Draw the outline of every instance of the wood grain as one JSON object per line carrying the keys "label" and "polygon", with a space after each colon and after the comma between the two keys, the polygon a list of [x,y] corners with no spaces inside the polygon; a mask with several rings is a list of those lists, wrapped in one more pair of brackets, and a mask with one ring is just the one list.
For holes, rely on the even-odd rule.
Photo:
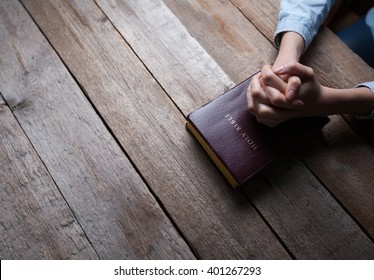
{"label": "wood grain", "polygon": [[[202,152],[202,150],[185,129],[185,118],[146,69],[102,12],[90,1],[73,1],[69,7],[57,1],[22,1],[88,95],[134,163],[199,257],[212,259],[257,258],[289,258],[287,253],[242,193],[233,192]],[[201,81],[206,80],[210,89],[223,88],[229,81],[227,77],[206,54],[201,47],[196,49],[196,41],[188,35],[170,11],[159,1],[125,1],[121,2],[111,1],[102,4],[119,11],[128,11],[127,17],[134,23],[142,26],[142,32],[150,34],[155,27],[160,25],[172,32],[171,38],[184,41],[190,50],[195,49],[194,53],[187,53],[189,58],[196,62],[196,69]],[[181,100],[190,100],[198,89],[198,85],[192,85],[196,88],[193,92],[186,84],[193,79],[188,76],[181,80],[180,92],[175,92]],[[135,33],[142,48],[152,49],[152,44],[146,44],[141,40],[146,35]],[[164,68],[164,75],[171,76],[180,66],[178,61],[173,69]],[[139,11],[149,11],[149,17],[136,16]],[[165,46],[163,56],[170,59],[171,53]],[[145,24],[153,17],[150,26]],[[192,106],[182,106],[186,110]],[[181,47],[180,51],[185,53],[185,49]]]}
{"label": "wood grain", "polygon": [[[68,69],[68,73],[49,45],[33,25],[20,6],[9,1],[2,5],[0,21],[5,27],[0,33],[7,40],[2,40],[7,55],[0,58],[1,69],[11,70],[0,72],[0,87],[18,120],[101,258],[150,258],[269,259],[287,258],[332,259],[373,258],[373,243],[355,222],[359,223],[368,235],[372,237],[372,194],[366,184],[372,184],[370,165],[364,166],[366,152],[370,154],[370,148],[353,134],[340,117],[336,117],[311,147],[301,147],[298,153],[307,166],[290,154],[276,162],[251,182],[243,191],[233,193],[198,145],[184,129],[185,115],[273,60],[276,54],[271,37],[276,21],[270,15],[277,15],[277,2],[235,1],[236,7],[229,1],[174,1],[96,1],[22,0],[24,5]],[[304,59],[316,68],[320,78],[325,84],[338,85],[338,74],[345,73],[344,63],[336,58],[356,60],[338,40],[324,28]],[[362,63],[358,62],[357,67],[352,66],[353,77],[342,76],[347,84],[358,82]],[[336,145],[340,135],[348,135],[352,145]],[[334,177],[336,171],[349,169],[343,174],[345,186],[340,185],[340,178]],[[353,158],[363,170],[353,168],[350,158],[356,151],[358,156]],[[349,198],[349,188],[355,188],[355,200]],[[330,54],[324,51],[332,47],[325,40],[338,50]],[[370,70],[363,77],[371,78]],[[132,164],[144,179],[139,178]],[[342,153],[340,148],[350,146]],[[323,139],[332,135],[333,139]]]}
{"label": "wood grain", "polygon": [[[275,165],[268,169],[272,176],[265,176],[266,180],[251,182],[245,191],[257,208],[279,235],[285,245],[290,250],[294,257],[301,258],[325,259],[338,258],[363,258],[372,257],[372,243],[340,205],[333,198],[315,178],[313,174],[295,157],[288,158],[287,164],[294,167],[286,178],[301,178],[297,180],[285,180],[282,166]],[[166,1],[167,5],[174,13],[193,37],[198,39],[207,52],[214,54],[216,62],[225,70],[232,75],[232,79],[238,81],[244,79],[246,74],[256,68],[256,63],[262,63],[257,57],[261,56],[263,61],[268,61],[273,55],[275,50],[235,7],[228,2],[220,1],[213,4],[209,1]],[[104,4],[100,4],[106,13],[146,65],[158,79],[167,92],[174,92],[173,82],[169,80],[180,79],[178,73],[168,76],[168,81],[164,82],[161,69],[165,69],[183,59],[187,61],[188,57],[181,54],[176,61],[173,57],[163,58],[162,53],[163,49],[156,45],[151,49],[144,51],[137,39],[142,35],[133,38],[132,34],[142,32],[141,28],[134,25],[129,13],[119,5],[110,7]],[[272,189],[283,188],[288,191],[271,193],[270,197],[276,201],[279,208],[275,207],[271,201],[259,201],[253,197],[252,189]],[[142,36],[152,39],[157,38],[172,37],[162,28],[153,28],[153,33],[148,32]],[[357,234],[357,240],[352,243],[348,243],[340,249],[336,251],[336,240],[348,240],[352,234]],[[298,197],[309,197],[314,211],[305,211],[304,204],[297,204]],[[191,106],[197,99],[203,104],[205,97],[210,92],[196,91]],[[232,46],[250,46],[259,41],[259,49],[247,48],[245,52],[240,52]],[[143,12],[139,6],[136,10],[139,18],[146,22],[151,11]],[[313,221],[313,226],[316,230],[310,232],[310,225],[305,221]],[[294,223],[294,215],[301,215],[299,223]],[[226,35],[228,29],[234,36],[228,39]],[[158,54],[156,66],[151,57]],[[181,67],[186,67],[185,72],[189,72],[189,66],[182,63]],[[288,202],[293,200],[297,200],[291,208]],[[180,105],[178,100],[171,95],[176,104]],[[221,47],[224,51],[217,52],[217,46]],[[178,51],[173,51],[174,56],[178,55]],[[242,32],[246,35],[236,36]],[[282,216],[278,215],[282,208]],[[225,23],[223,29],[221,22]],[[161,14],[158,10],[155,14]],[[201,88],[205,88],[202,82]],[[336,216],[341,217],[337,221]],[[192,80],[195,84],[197,79]],[[320,206],[325,203],[325,207]],[[334,227],[329,226],[334,223]],[[135,7],[130,10],[134,11]]]}
{"label": "wood grain", "polygon": [[296,259],[374,259],[374,247],[373,243],[350,216],[344,210],[330,193],[326,191],[316,177],[305,175],[306,171],[304,165],[296,164],[297,160],[294,155],[287,155],[275,161],[271,167],[266,169],[262,173],[262,180],[246,188],[245,191],[285,244]]}
{"label": "wood grain", "polygon": [[54,183],[48,172],[8,107],[0,95],[0,213],[0,259],[98,259],[97,255],[63,197]]}
{"label": "wood grain", "polygon": [[131,46],[157,80],[162,85],[173,100],[184,113],[189,112],[202,104],[200,100],[196,100],[195,92],[201,92],[206,102],[234,85],[234,84],[205,50],[196,37],[191,37],[188,31],[166,6],[161,0],[151,2],[142,0],[143,1],[96,1],[100,7]]}
{"label": "wood grain", "polygon": [[365,229],[369,236],[374,237],[374,207],[373,203],[374,195],[373,185],[374,179],[374,171],[372,163],[374,163],[373,147],[367,144],[363,141],[349,129],[348,125],[338,117],[331,117],[330,123],[325,127],[322,142],[319,142],[314,138],[304,144],[306,146],[298,148],[298,154],[305,162],[309,166],[318,174],[318,178],[323,181],[338,199],[351,213]]}
{"label": "wood grain", "polygon": [[[109,132],[68,71],[21,5],[15,1],[2,1],[0,5],[0,28],[1,40],[0,49],[2,54],[0,62],[1,67],[0,78],[1,91],[7,101],[15,100],[13,107],[14,114],[44,163],[100,258],[109,259],[177,259],[194,258],[193,254],[163,211],[116,141]],[[60,29],[69,34],[61,34],[64,41],[68,37],[74,40],[78,40],[74,33],[55,18],[51,17]],[[82,68],[83,72],[90,72],[93,68]],[[79,24],[84,24],[84,18],[78,18]],[[69,55],[75,60],[74,53],[70,51]],[[60,5],[71,5],[67,2],[60,2]],[[10,238],[15,238],[8,235],[7,242],[12,242]],[[74,237],[66,235],[66,241]],[[69,17],[78,15],[67,13]],[[15,256],[23,253],[18,251]]]}

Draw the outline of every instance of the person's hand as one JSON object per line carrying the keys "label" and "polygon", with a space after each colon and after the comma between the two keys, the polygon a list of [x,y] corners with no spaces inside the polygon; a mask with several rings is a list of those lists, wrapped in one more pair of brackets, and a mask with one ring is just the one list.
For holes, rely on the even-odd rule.
{"label": "person's hand", "polygon": [[324,87],[321,86],[314,73],[313,69],[300,63],[291,63],[289,64],[283,65],[275,69],[273,73],[276,75],[282,75],[287,82],[287,87],[285,91],[286,98],[289,100],[298,100],[302,102],[303,106],[298,108],[298,113],[300,117],[304,116],[315,115],[320,115],[317,106],[326,106],[322,103],[327,100],[321,97],[324,92]]}
{"label": "person's hand", "polygon": [[257,118],[258,122],[263,123],[271,127],[275,127],[285,119],[291,118],[294,113],[293,110],[303,105],[302,101],[296,99],[300,87],[301,81],[297,76],[290,76],[286,74],[281,77],[277,74],[273,72],[272,66],[266,64],[262,69],[262,71],[253,77],[247,91],[248,110]]}
{"label": "person's hand", "polygon": [[295,94],[294,98],[302,101],[304,105],[296,109],[294,117],[303,117],[326,116],[336,114],[352,114],[367,115],[372,113],[374,106],[374,96],[373,92],[369,87],[363,86],[342,89],[338,88],[332,88],[320,85],[312,68],[306,66],[299,63],[294,63],[282,66],[281,66],[274,70],[274,73],[279,75],[294,76],[299,76],[301,83],[301,87]]}
{"label": "person's hand", "polygon": [[256,118],[259,122],[271,127],[274,127],[287,120],[292,118],[327,115],[330,111],[329,105],[331,101],[328,94],[322,94],[327,91],[318,82],[312,69],[299,63],[290,63],[290,64],[279,67],[273,71],[271,66],[264,66],[261,72],[253,77],[250,85],[247,90],[248,109]]}

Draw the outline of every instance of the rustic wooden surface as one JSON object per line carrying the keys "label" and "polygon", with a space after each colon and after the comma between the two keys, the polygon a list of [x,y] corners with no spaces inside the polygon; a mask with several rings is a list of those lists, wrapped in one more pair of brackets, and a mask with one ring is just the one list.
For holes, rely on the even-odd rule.
{"label": "rustic wooden surface", "polygon": [[[372,134],[366,131],[371,124],[360,123],[349,117],[334,116],[322,132],[273,163],[240,190],[232,191],[185,127],[185,115],[274,60],[276,53],[272,40],[277,18],[279,1],[225,0],[216,1],[200,0],[129,0],[97,0],[69,1],[5,0],[0,3],[0,93],[0,159],[0,211],[0,258],[5,259],[196,259],[374,259],[374,158]],[[302,60],[315,68],[319,78],[326,85],[348,87],[365,80],[374,80],[374,71],[349,50],[328,29],[324,28]]]}
{"label": "rustic wooden surface", "polygon": [[1,118],[0,127],[0,174],[1,178],[0,201],[1,216],[0,235],[1,257],[38,259],[51,258],[90,259],[99,258],[86,236],[44,165],[40,159],[17,121],[0,95],[0,114]]}

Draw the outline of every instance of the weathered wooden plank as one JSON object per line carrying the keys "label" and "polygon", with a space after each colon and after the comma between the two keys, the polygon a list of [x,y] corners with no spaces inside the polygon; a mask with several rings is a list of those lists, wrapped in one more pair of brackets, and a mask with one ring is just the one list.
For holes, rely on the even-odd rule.
{"label": "weathered wooden plank", "polygon": [[[323,149],[307,147],[302,159],[319,178],[366,230],[373,239],[374,237],[373,231],[374,225],[374,207],[373,168],[374,164],[373,157],[373,150],[365,142],[354,136],[342,119],[338,117],[334,117],[332,122],[324,130],[326,142],[322,152],[318,152],[318,158],[308,151]],[[305,63],[316,69],[317,76],[325,85],[336,87],[350,87],[360,82],[374,80],[374,69],[370,67],[349,49],[327,28],[323,27],[305,56]],[[277,18],[262,17],[258,12],[262,6],[267,7],[266,12],[270,14],[277,14],[279,9],[272,1],[251,1],[233,0],[245,15],[270,39],[275,29]],[[340,145],[341,141],[350,145]],[[368,131],[368,140],[372,135]],[[342,169],[336,168],[337,166],[346,167]],[[356,193],[352,197],[352,192]],[[348,167],[350,171],[346,172]]]}
{"label": "weathered wooden plank", "polygon": [[306,175],[305,167],[299,164],[294,164],[297,160],[290,155],[281,158],[273,164],[272,168],[265,169],[263,173],[264,180],[252,185],[245,190],[254,203],[271,225],[296,259],[374,259],[374,246],[372,242],[335,200],[325,189],[315,177]]}
{"label": "weathered wooden plank", "polygon": [[0,259],[97,259],[97,255],[55,184],[14,117],[0,95],[0,227]]}
{"label": "weathered wooden plank", "polygon": [[[184,113],[190,112],[224,91],[233,84],[231,80],[239,71],[246,77],[258,71],[261,66],[272,61],[276,53],[276,49],[268,47],[269,43],[251,24],[236,24],[237,19],[246,20],[235,7],[226,5],[220,1],[201,1],[197,3],[192,1],[165,1],[180,18],[170,20],[170,12],[165,11],[163,1],[154,1],[152,5],[136,3],[132,4],[121,1],[98,1],[98,3],[132,46],[136,47],[135,51],[156,76],[158,81],[165,87],[167,86],[167,91]],[[244,63],[229,63],[224,72],[213,62],[212,58],[218,61],[224,57],[232,62],[242,61],[244,57],[249,59]],[[194,25],[183,26],[180,21],[184,24],[188,21],[195,21]],[[204,48],[210,49],[208,56]],[[201,93],[196,98],[196,91]],[[246,39],[246,44],[241,44]],[[241,82],[236,79],[235,83]],[[225,76],[229,75],[231,79]]]}
{"label": "weathered wooden plank", "polygon": [[[0,67],[0,89],[7,101],[15,100],[13,111],[15,116],[40,156],[88,237],[100,258],[111,259],[134,258],[149,259],[167,259],[194,258],[194,256],[133,167],[115,140],[106,128],[52,48],[46,41],[27,13],[17,1],[0,1],[0,48],[1,52]],[[59,22],[59,18],[51,16],[52,21],[74,40],[79,41],[68,27]],[[111,85],[107,84],[101,91],[94,94],[105,93],[106,87]],[[66,34],[56,33],[66,40]],[[82,68],[82,71],[91,71],[93,68]],[[74,53],[70,52],[71,59],[75,59]],[[93,59],[89,55],[83,59]],[[105,102],[105,95],[100,101]],[[73,237],[65,236],[67,240]],[[69,6],[70,2],[63,2]]]}
{"label": "weathered wooden plank", "polygon": [[310,141],[298,150],[298,155],[305,161],[307,165],[313,168],[313,172],[317,173],[320,180],[324,182],[333,193],[360,223],[365,229],[371,237],[374,237],[374,208],[373,204],[374,196],[374,169],[372,164],[374,164],[374,155],[373,148],[365,143],[350,130],[345,122],[341,121],[340,117],[334,116],[324,130],[323,144],[318,141]]}
{"label": "weathered wooden plank", "polygon": [[[205,97],[204,101],[207,102],[213,97],[218,95],[228,88],[234,86],[234,84],[204,49],[197,40],[198,38],[193,38],[177,18],[167,9],[162,1],[115,1],[96,1],[110,19],[121,32],[125,39],[129,41],[131,45],[136,40],[136,53],[141,56],[143,63],[150,68],[151,72],[157,74],[157,79],[163,86],[167,85],[167,93],[171,96],[178,106],[183,112],[189,112],[201,105],[201,100],[196,100],[195,92],[205,92]],[[164,61],[169,61],[166,66]]]}
{"label": "weathered wooden plank", "polygon": [[367,142],[373,147],[374,147],[374,122],[371,120],[357,120],[355,116],[350,115],[346,115],[344,116],[345,118],[347,123],[355,133]]}
{"label": "weathered wooden plank", "polygon": [[[24,0],[24,4],[71,71],[84,88],[92,101],[157,196],[169,213],[199,257],[213,259],[226,258],[289,258],[287,253],[242,193],[232,191],[185,129],[185,119],[155,80],[151,80],[148,72],[98,7],[90,1],[73,1],[68,5],[63,1],[40,1]],[[159,27],[159,22],[172,33],[171,40],[163,43],[172,45],[177,40],[183,40],[190,54],[181,46],[180,51],[187,55],[186,63],[191,59],[200,78],[195,85],[191,82],[196,76],[189,76],[179,69],[183,64],[175,63],[173,68],[163,68],[163,75],[172,76],[174,71],[187,75],[179,80],[184,86],[180,86],[179,98],[185,110],[192,108],[190,100],[184,106],[183,99],[192,100],[203,80],[207,82],[205,89],[209,88],[218,94],[226,84],[231,82],[215,63],[186,31],[161,1],[123,1],[122,3],[109,1],[109,7],[123,11],[127,9],[129,13],[123,15],[136,24],[142,27],[137,33],[138,43],[149,50],[153,49],[152,44],[143,41],[144,32],[151,36],[155,24]],[[164,46],[162,58],[171,59],[173,52]],[[150,14],[145,17],[136,14],[143,9]],[[152,17],[151,25],[145,24]],[[176,80],[169,81],[176,84]]]}
{"label": "weathered wooden plank", "polygon": [[[296,158],[291,158],[288,163],[298,168],[290,176],[302,179],[282,183],[288,186],[290,192],[272,194],[272,198],[279,201],[278,206],[284,209],[282,217],[278,217],[278,209],[273,208],[271,204],[263,203],[252,200],[259,210],[267,214],[266,219],[273,222],[287,247],[292,248],[292,253],[299,258],[350,258],[359,257],[364,258],[370,256],[371,242],[340,206],[319,183],[315,181],[313,176]],[[147,6],[144,2],[118,1],[97,1],[108,16],[157,79],[185,114],[198,103],[203,104],[207,95],[212,96],[211,90],[213,86],[207,89],[206,82],[194,77],[188,64],[189,56],[178,50],[181,46],[176,42],[180,38],[187,38],[187,35],[175,38],[175,34],[164,26],[175,26],[179,23],[165,16],[167,12],[161,2],[154,2],[154,6]],[[252,64],[267,61],[274,55],[275,50],[267,40],[262,39],[261,35],[245,18],[237,9],[226,1],[215,1],[213,5],[210,1],[166,1],[169,7],[177,16],[194,38],[198,38],[205,49],[214,54],[216,61],[238,81],[260,65]],[[177,95],[186,90],[179,88],[176,92],[175,81],[182,80],[184,86],[189,83],[194,84],[200,84],[201,90],[192,91],[193,99],[187,93],[181,105]],[[298,196],[312,197],[313,205],[318,205],[314,211],[304,211],[303,204],[288,208],[288,202],[298,198]],[[356,232],[358,237],[356,242],[335,251],[336,240],[343,240]],[[293,224],[291,218],[295,213],[302,215],[304,221],[311,220],[315,222],[314,227],[319,230],[309,232],[310,226],[306,223]],[[190,73],[192,80],[187,80],[176,71],[164,78],[164,69],[171,69],[175,63],[179,65],[183,73]],[[187,40],[181,44],[194,56],[196,45],[190,45]],[[274,180],[272,176],[268,181],[271,187],[277,186],[282,177],[278,175]],[[273,167],[272,174],[282,174],[281,167]],[[258,186],[263,187],[267,183],[251,182],[250,187]],[[326,217],[325,213],[337,213],[342,219],[338,220],[332,215]],[[279,226],[283,222],[287,225],[289,231],[285,231]],[[239,52],[234,46],[242,46],[245,51]],[[257,50],[253,45],[258,42],[261,49]],[[310,181],[316,183],[315,189],[310,187]],[[166,49],[173,55],[164,56]],[[319,203],[329,205],[324,208],[319,207]],[[300,178],[300,168],[305,174]],[[234,36],[226,37],[226,31]],[[355,251],[351,251],[352,246],[357,246]],[[332,222],[336,227],[329,227]],[[156,19],[163,23],[158,25]],[[217,51],[218,46],[224,50]],[[314,238],[313,244],[308,241]],[[257,59],[258,55],[265,58]],[[157,62],[152,58],[157,57]],[[202,58],[200,63],[205,63]],[[188,87],[190,93],[191,87]]]}
{"label": "weathered wooden plank", "polygon": [[278,19],[278,15],[280,0],[272,1],[264,1],[260,3],[256,3],[255,1],[229,0],[232,3],[239,8],[239,9],[249,20],[264,36],[264,37],[268,38],[270,42],[274,42],[272,40]]}
{"label": "weathered wooden plank", "polygon": [[[272,63],[275,59],[276,49],[269,47],[269,41],[259,32],[255,26],[247,22],[243,16],[236,8],[225,1],[220,0],[216,1],[177,1],[167,0],[164,1],[167,5],[178,17],[185,25],[188,30],[208,52],[220,64],[224,58],[228,61],[224,69],[227,74],[236,84],[242,81],[243,77],[247,77],[260,70],[263,65]],[[242,74],[238,78],[238,73]]]}

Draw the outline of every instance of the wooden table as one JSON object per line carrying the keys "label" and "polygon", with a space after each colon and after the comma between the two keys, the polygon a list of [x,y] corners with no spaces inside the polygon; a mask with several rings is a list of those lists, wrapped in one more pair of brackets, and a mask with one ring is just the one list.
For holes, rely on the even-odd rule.
{"label": "wooden table", "polygon": [[[274,60],[276,53],[272,39],[277,20],[279,1],[229,0],[214,1],[206,0],[71,0],[1,0],[0,5],[0,210],[0,259],[294,259],[374,259],[374,127],[372,123],[355,121],[351,116],[333,116],[320,135],[316,135],[272,164],[241,189],[232,190],[197,143],[185,129],[185,117],[190,112]],[[323,28],[304,58],[304,62],[314,68],[323,84],[340,87],[349,87],[363,81],[374,80],[374,71],[349,50],[327,29]]]}

